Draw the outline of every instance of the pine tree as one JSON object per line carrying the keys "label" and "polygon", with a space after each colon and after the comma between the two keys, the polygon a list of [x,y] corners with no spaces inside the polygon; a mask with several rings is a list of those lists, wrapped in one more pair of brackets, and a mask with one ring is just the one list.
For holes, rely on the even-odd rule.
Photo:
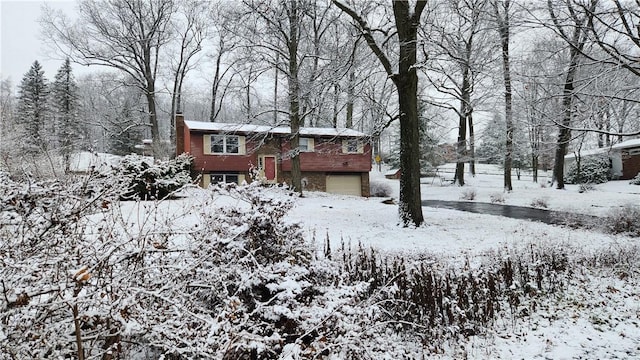
{"label": "pine tree", "polygon": [[58,71],[51,89],[51,105],[54,122],[54,143],[58,146],[60,153],[63,157],[65,166],[65,171],[68,171],[70,154],[75,150],[81,148],[84,143],[83,136],[79,122],[78,110],[79,104],[78,88],[73,75],[70,60],[67,58]]}
{"label": "pine tree", "polygon": [[49,111],[47,103],[48,89],[48,85],[40,63],[36,60],[23,78],[19,87],[18,108],[18,113],[17,120],[21,121],[22,129],[20,143],[25,154],[34,154],[46,150],[47,144],[43,137],[49,116]]}

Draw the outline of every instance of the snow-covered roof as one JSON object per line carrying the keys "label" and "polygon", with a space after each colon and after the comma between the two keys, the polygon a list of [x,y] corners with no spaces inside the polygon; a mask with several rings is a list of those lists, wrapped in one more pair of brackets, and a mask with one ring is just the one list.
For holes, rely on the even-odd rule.
{"label": "snow-covered roof", "polygon": [[632,139],[621,142],[612,146],[612,149],[622,149],[627,148],[640,147],[640,138],[635,138],[637,139]]}
{"label": "snow-covered roof", "polygon": [[[581,150],[579,153],[580,157],[592,156],[593,155],[606,154],[609,152],[609,148],[597,148],[593,149]],[[565,158],[575,158],[576,156],[576,152],[573,152],[566,155]]]}
{"label": "snow-covered roof", "polygon": [[[190,130],[211,131],[230,133],[258,133],[285,134],[291,134],[291,129],[287,126],[271,126],[247,124],[223,123],[210,122],[192,121],[188,120],[184,123]],[[303,136],[341,137],[365,137],[366,134],[352,129],[342,128],[324,128],[304,127],[298,132]]]}

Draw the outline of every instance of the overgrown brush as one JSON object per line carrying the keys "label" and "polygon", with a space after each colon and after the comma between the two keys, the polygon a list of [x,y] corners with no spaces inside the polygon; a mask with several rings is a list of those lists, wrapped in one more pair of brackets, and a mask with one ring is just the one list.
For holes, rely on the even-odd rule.
{"label": "overgrown brush", "polygon": [[604,219],[604,226],[607,231],[614,234],[624,233],[633,236],[640,237],[640,206],[628,205],[618,209],[612,210]]}
{"label": "overgrown brush", "polygon": [[443,344],[450,339],[457,339],[482,333],[497,320],[505,317],[515,319],[529,315],[535,308],[535,298],[562,290],[571,274],[567,253],[561,249],[539,249],[532,246],[528,253],[518,254],[496,253],[493,260],[477,267],[471,267],[468,263],[462,268],[445,267],[433,258],[409,263],[402,257],[387,258],[379,254],[373,249],[366,249],[359,245],[355,250],[346,249],[342,255],[343,268],[350,281],[368,283],[368,293],[382,309],[381,314],[385,321],[395,324],[394,328],[400,332],[408,331],[422,333],[432,344]]}

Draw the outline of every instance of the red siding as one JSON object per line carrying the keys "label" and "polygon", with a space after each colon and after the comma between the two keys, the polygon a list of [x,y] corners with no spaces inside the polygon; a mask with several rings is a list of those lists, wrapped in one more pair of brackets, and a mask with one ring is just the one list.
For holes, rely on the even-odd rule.
{"label": "red siding", "polygon": [[[203,155],[203,133],[185,131],[185,150],[191,153],[194,157],[194,163],[196,171],[248,171],[251,165],[258,165],[258,154],[265,154],[281,156],[289,151],[290,147],[289,142],[283,140],[280,147],[277,139],[272,139],[265,142],[259,140],[252,140],[250,136],[246,136],[246,145],[247,155]],[[342,139],[324,139],[316,138],[314,142],[314,151],[301,153],[301,171],[306,172],[316,171],[321,172],[369,172],[371,168],[371,147],[369,143],[364,143],[364,152],[360,154],[348,154],[342,153]],[[291,171],[291,160],[283,158],[278,164],[278,171]]]}
{"label": "red siding", "polygon": [[[191,153],[194,157],[194,167],[196,171],[200,171],[204,170],[205,172],[214,171],[246,171],[250,168],[251,164],[257,165],[257,156],[254,152],[246,155],[207,155],[203,154],[203,133],[191,133],[190,140],[190,147]],[[255,146],[248,141],[247,142],[246,146],[248,150]]]}
{"label": "red siding", "polygon": [[630,155],[629,153],[630,149],[622,151],[623,173],[621,180],[628,180],[633,179],[636,175],[640,173],[640,155]]}
{"label": "red siding", "polygon": [[[342,152],[342,143],[341,139],[333,140],[322,140],[316,139],[313,152],[304,152],[300,154],[301,171],[349,172],[369,172],[371,169],[371,144],[365,143],[363,154],[347,154]],[[281,166],[282,171],[291,171],[291,159],[283,159]],[[289,142],[283,142],[282,147],[283,153],[289,152],[290,148]]]}

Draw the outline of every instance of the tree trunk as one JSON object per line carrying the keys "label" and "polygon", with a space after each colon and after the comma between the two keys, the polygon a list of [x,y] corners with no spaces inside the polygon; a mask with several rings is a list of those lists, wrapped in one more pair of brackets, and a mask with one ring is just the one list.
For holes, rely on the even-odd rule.
{"label": "tree trunk", "polygon": [[345,128],[353,128],[353,116],[355,96],[355,72],[353,63],[349,73],[348,81],[347,94],[346,115],[346,119]]}
{"label": "tree trunk", "polygon": [[533,182],[537,183],[538,181],[538,155],[534,153],[533,155],[532,153],[532,170]]}
{"label": "tree trunk", "polygon": [[510,68],[510,54],[509,50],[510,32],[510,23],[509,18],[510,4],[510,0],[504,0],[502,6],[504,12],[501,16],[496,4],[496,13],[499,19],[498,24],[498,30],[500,35],[502,52],[503,77],[505,89],[504,97],[505,99],[505,114],[506,130],[504,172],[504,189],[507,191],[512,191],[512,178],[513,145],[514,129],[512,103],[512,92]]}
{"label": "tree trunk", "polygon": [[212,87],[212,96],[210,116],[209,118],[210,122],[214,122],[216,120],[218,113],[217,102],[220,79],[221,63],[221,59],[222,55],[218,54],[216,61],[216,65],[213,82]]}
{"label": "tree trunk", "polygon": [[297,57],[298,53],[298,12],[297,1],[292,1],[289,16],[289,42],[288,46],[289,56],[289,75],[288,79],[289,87],[289,113],[291,133],[291,137],[290,141],[291,145],[290,153],[292,166],[291,173],[292,188],[302,196],[302,188],[301,173],[299,151],[299,132],[301,124],[300,113],[300,95],[298,67]]}
{"label": "tree trunk", "polygon": [[[411,222],[417,226],[424,222],[422,210],[420,180],[419,147],[420,143],[417,93],[418,83],[418,76],[414,66],[417,60],[417,27],[420,21],[416,21],[410,11],[408,1],[394,1],[393,6],[400,47],[398,67],[398,75],[392,78],[398,90],[401,140],[400,153],[400,159],[402,175],[400,181],[400,205],[399,212],[403,222],[406,226]],[[415,7],[423,5],[418,2]],[[417,15],[419,20],[420,11]]]}
{"label": "tree trunk", "polygon": [[456,149],[457,156],[456,165],[456,169],[454,178],[456,183],[460,186],[465,186],[464,175],[464,166],[467,155],[467,120],[470,97],[470,69],[466,66],[462,74],[463,78],[463,81],[460,101],[459,118],[458,139]]}
{"label": "tree trunk", "polygon": [[401,77],[399,76],[397,81],[399,102],[401,143],[400,148],[401,179],[400,180],[400,214],[403,219],[411,220],[416,225],[420,225],[423,221],[420,184],[419,143],[419,128],[417,98],[417,89],[418,79],[414,69],[411,72]]}
{"label": "tree trunk", "polygon": [[472,110],[470,110],[467,116],[467,120],[469,133],[469,158],[470,173],[474,178],[476,174],[475,163],[476,159],[475,158],[475,140]]}
{"label": "tree trunk", "polygon": [[339,104],[339,88],[338,84],[334,84],[333,89],[334,87],[333,102],[333,115],[332,124],[334,128],[338,128],[338,116],[339,108],[338,110]]}
{"label": "tree trunk", "polygon": [[570,50],[570,63],[566,75],[562,98],[563,116],[559,130],[558,139],[556,147],[553,174],[554,179],[557,181],[556,189],[564,189],[564,158],[567,153],[568,145],[570,141],[571,133],[569,127],[571,123],[573,111],[572,111],[574,95],[574,88],[575,78],[578,68],[578,60],[579,52],[573,46]]}
{"label": "tree trunk", "polygon": [[273,94],[274,110],[273,125],[276,126],[278,125],[278,69],[277,64],[279,61],[279,53],[276,53],[276,64],[274,67],[274,92]]}

